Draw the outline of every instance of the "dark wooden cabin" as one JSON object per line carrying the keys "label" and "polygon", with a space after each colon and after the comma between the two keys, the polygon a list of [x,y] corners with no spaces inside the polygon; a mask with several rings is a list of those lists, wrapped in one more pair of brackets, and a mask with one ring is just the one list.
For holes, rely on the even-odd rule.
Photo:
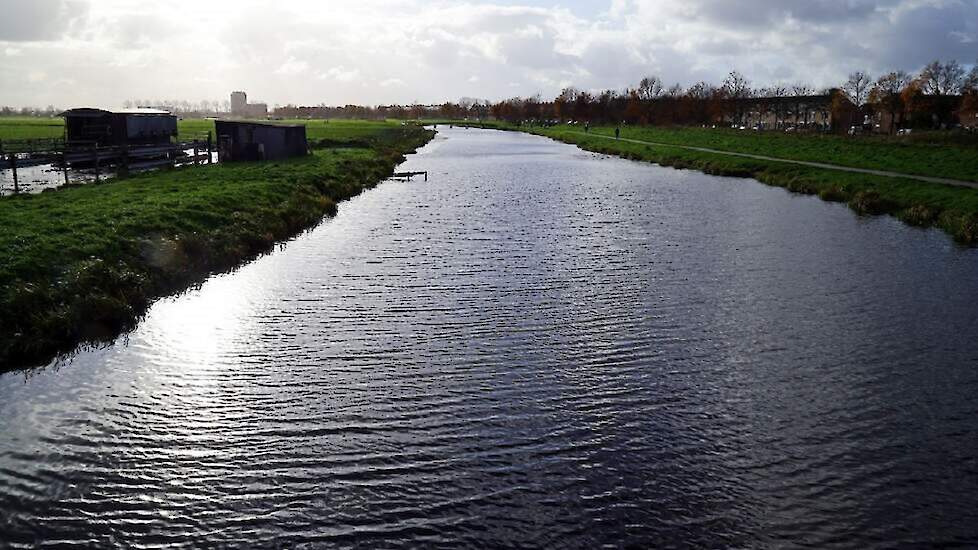
{"label": "dark wooden cabin", "polygon": [[216,121],[216,129],[220,162],[275,160],[281,160],[308,154],[308,146],[305,125],[280,125],[250,122],[232,121]]}
{"label": "dark wooden cabin", "polygon": [[79,108],[66,111],[61,115],[65,120],[65,139],[68,147],[92,146],[144,146],[169,144],[177,135],[177,117],[167,111],[154,109],[142,109],[109,110],[90,108]]}

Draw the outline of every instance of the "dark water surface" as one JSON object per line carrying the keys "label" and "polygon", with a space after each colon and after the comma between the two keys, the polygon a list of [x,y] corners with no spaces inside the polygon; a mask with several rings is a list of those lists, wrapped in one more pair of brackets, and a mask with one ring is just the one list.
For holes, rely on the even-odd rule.
{"label": "dark water surface", "polygon": [[28,377],[18,372],[0,376],[0,538],[6,545],[318,547],[846,547],[857,548],[978,544],[978,251],[958,249],[941,232],[912,229],[890,218],[859,218],[844,207],[759,184],[601,157],[537,137],[506,133],[446,129],[404,168],[430,170],[431,181],[389,182],[341,206],[338,217],[233,274],[211,278],[201,289],[158,303],[127,341]]}

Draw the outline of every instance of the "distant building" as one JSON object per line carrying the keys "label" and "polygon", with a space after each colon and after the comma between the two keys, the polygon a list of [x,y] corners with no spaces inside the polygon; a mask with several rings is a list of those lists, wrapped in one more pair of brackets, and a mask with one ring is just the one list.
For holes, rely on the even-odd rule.
{"label": "distant building", "polygon": [[264,103],[260,103],[248,104],[247,95],[244,91],[236,91],[231,93],[231,116],[239,118],[248,118],[263,119],[268,117],[268,106]]}
{"label": "distant building", "polygon": [[143,108],[118,110],[107,110],[92,108],[75,108],[60,114],[65,120],[65,133],[66,143],[70,146],[87,146],[154,145],[169,144],[172,138],[177,137],[177,117],[164,110]]}
{"label": "distant building", "polygon": [[236,91],[231,93],[230,99],[232,116],[245,116],[247,111],[247,94],[242,91]]}
{"label": "distant building", "polygon": [[256,103],[252,104],[248,104],[247,109],[246,116],[247,118],[264,119],[268,117],[268,108],[267,104],[263,103]]}
{"label": "distant building", "polygon": [[964,96],[959,111],[956,113],[961,127],[973,131],[978,130],[978,92],[972,92]]}
{"label": "distant building", "polygon": [[216,122],[216,129],[220,162],[278,160],[307,155],[308,147],[305,125],[288,126],[263,123],[221,120]]}
{"label": "distant building", "polygon": [[849,128],[858,117],[858,109],[837,90],[832,90],[828,93],[815,95],[740,98],[734,101],[734,124],[760,130],[813,130],[843,132]]}

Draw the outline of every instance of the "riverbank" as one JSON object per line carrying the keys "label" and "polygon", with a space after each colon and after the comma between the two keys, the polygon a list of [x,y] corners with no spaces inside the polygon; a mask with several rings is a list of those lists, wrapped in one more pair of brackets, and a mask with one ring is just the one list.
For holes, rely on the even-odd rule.
{"label": "riverbank", "polygon": [[[817,195],[824,200],[845,203],[860,215],[892,215],[916,227],[939,227],[963,245],[978,246],[978,190],[904,178],[842,172],[769,160],[753,159],[636,142],[643,138],[655,137],[674,141],[675,145],[729,147],[732,152],[793,155],[793,160],[823,162],[858,168],[903,171],[911,167],[912,173],[940,177],[955,177],[970,181],[978,180],[978,149],[961,145],[945,145],[919,137],[914,141],[896,141],[870,138],[866,140],[829,136],[773,135],[769,137],[746,134],[742,139],[727,131],[719,131],[713,139],[708,137],[709,130],[693,129],[689,131],[651,128],[625,128],[621,140],[607,139],[614,133],[614,128],[594,128],[586,135],[579,126],[563,125],[551,127],[519,127],[502,123],[491,122],[483,124],[457,124],[505,130],[523,131],[575,145],[585,150],[683,169],[691,169],[714,175],[750,178],[799,193]],[[784,145],[770,150],[764,148],[771,143]]]}
{"label": "riverbank", "polygon": [[185,290],[213,273],[229,270],[271,249],[277,243],[308,229],[336,211],[336,204],[388,178],[405,154],[428,142],[434,134],[416,126],[383,124],[355,132],[351,124],[329,139],[342,147],[319,148],[309,157],[283,162],[216,165],[150,173],[41,194],[0,198],[0,347],[0,371],[41,364],[82,344],[106,343],[132,327],[155,299]]}

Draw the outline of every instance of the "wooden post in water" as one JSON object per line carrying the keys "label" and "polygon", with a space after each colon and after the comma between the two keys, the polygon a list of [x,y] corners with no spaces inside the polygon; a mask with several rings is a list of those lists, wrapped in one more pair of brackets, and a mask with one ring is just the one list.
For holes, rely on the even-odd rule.
{"label": "wooden post in water", "polygon": [[8,157],[10,165],[12,170],[14,186],[14,193],[17,194],[19,193],[19,185],[17,169],[17,159],[15,153],[9,153]]}
{"label": "wooden post in water", "polygon": [[62,151],[62,161],[64,173],[64,177],[65,185],[69,185],[69,176],[68,171],[69,169],[67,159],[67,151],[66,149]]}
{"label": "wooden post in water", "polygon": [[193,165],[196,166],[199,164],[199,149],[198,140],[194,138],[193,146],[194,144],[193,153],[194,157],[193,158]]}
{"label": "wooden post in water", "polygon": [[207,151],[208,155],[207,160],[207,164],[212,164],[213,153],[212,150],[212,135],[211,131],[208,131],[207,136]]}
{"label": "wooden post in water", "polygon": [[99,161],[98,148],[97,143],[93,148],[93,157],[95,176],[95,182],[100,184],[100,165]]}

